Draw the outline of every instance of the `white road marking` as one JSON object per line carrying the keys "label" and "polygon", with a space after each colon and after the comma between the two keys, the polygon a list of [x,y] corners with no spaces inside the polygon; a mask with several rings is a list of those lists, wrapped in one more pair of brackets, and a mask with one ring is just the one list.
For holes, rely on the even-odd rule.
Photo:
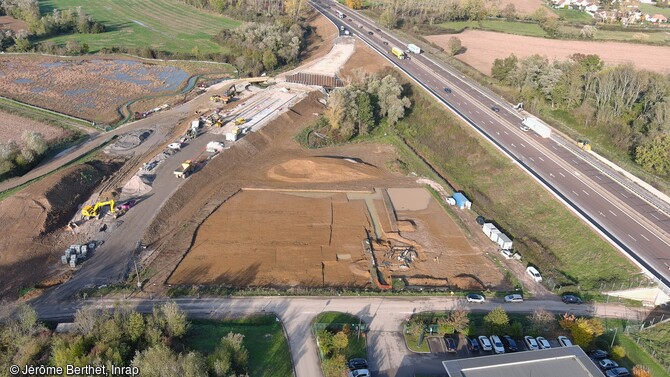
{"label": "white road marking", "polygon": [[456,103],[460,106],[462,104],[459,102]]}
{"label": "white road marking", "polygon": [[500,133],[500,132],[496,131],[496,133],[499,137]]}
{"label": "white road marking", "polygon": [[472,113],[469,109],[468,112],[468,113],[472,115]]}
{"label": "white road marking", "polygon": [[555,177],[552,173],[548,174],[551,176],[549,177]]}
{"label": "white road marking", "polygon": [[621,195],[627,198],[629,198],[625,193],[621,192]]}
{"label": "white road marking", "polygon": [[552,145],[551,146],[554,150],[558,150],[559,149],[555,147],[557,146]]}
{"label": "white road marking", "polygon": [[659,220],[661,219],[654,214],[655,213],[651,213],[649,214],[658,220]]}
{"label": "white road marking", "polygon": [[583,192],[587,195],[590,196],[590,194],[584,190],[581,191]]}
{"label": "white road marking", "polygon": [[610,213],[616,217],[617,215],[615,213],[610,210],[608,210]]}
{"label": "white road marking", "polygon": [[559,176],[560,175],[565,178],[566,176],[561,172],[559,172]]}
{"label": "white road marking", "polygon": [[519,144],[523,147],[526,148],[526,146],[522,143]]}
{"label": "white road marking", "polygon": [[506,131],[502,131],[507,135],[508,135],[510,134]]}
{"label": "white road marking", "polygon": [[544,159],[540,156],[538,156],[539,159],[544,162]]}
{"label": "white road marking", "polygon": [[480,114],[480,112],[478,110],[474,111],[478,114]]}
{"label": "white road marking", "polygon": [[602,181],[602,179],[599,175],[595,175],[596,178]]}
{"label": "white road marking", "polygon": [[649,239],[645,236],[642,234],[639,235],[642,237],[647,241],[649,241]]}
{"label": "white road marking", "polygon": [[600,215],[604,217],[607,217],[601,212],[599,212]]}
{"label": "white road marking", "polygon": [[512,143],[511,146],[515,148],[516,148],[516,145]]}
{"label": "white road marking", "polygon": [[576,191],[572,190],[572,191],[576,196],[580,196],[579,195]]}
{"label": "white road marking", "polygon": [[637,241],[634,237],[629,234],[628,235],[633,241],[637,242]]}
{"label": "white road marking", "polygon": [[489,123],[493,125],[494,124],[493,121],[489,120]]}
{"label": "white road marking", "polygon": [[578,163],[579,162],[574,159],[572,159],[573,163],[578,164]]}
{"label": "white road marking", "polygon": [[534,162],[535,161],[532,157],[528,157],[530,160]]}

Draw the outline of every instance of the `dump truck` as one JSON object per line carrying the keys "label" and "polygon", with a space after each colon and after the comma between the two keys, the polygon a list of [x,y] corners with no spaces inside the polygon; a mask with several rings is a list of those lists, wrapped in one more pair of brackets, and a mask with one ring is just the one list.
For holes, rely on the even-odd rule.
{"label": "dump truck", "polygon": [[528,127],[539,135],[544,138],[549,138],[551,134],[551,129],[539,120],[535,118],[529,117],[531,118],[525,118],[522,122],[522,124]]}
{"label": "dump truck", "polygon": [[241,125],[247,122],[248,121],[244,118],[237,118],[234,122],[235,125]]}
{"label": "dump truck", "polygon": [[184,179],[188,177],[192,171],[194,167],[194,165],[192,161],[191,160],[187,160],[182,163],[181,164],[174,172],[175,177]]}
{"label": "dump truck", "polygon": [[401,48],[393,47],[391,51],[391,53],[397,57],[399,59],[405,59],[405,53],[400,49]]}
{"label": "dump truck", "polygon": [[417,46],[413,44],[408,44],[407,47],[408,50],[415,54],[421,54],[422,50]]}

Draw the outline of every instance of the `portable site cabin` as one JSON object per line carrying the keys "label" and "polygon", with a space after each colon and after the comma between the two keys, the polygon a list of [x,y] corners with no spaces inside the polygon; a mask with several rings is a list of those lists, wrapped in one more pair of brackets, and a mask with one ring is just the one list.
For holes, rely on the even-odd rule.
{"label": "portable site cabin", "polygon": [[492,231],[490,236],[489,237],[492,241],[497,243],[499,238],[502,233],[501,233],[497,228]]}
{"label": "portable site cabin", "polygon": [[510,250],[512,247],[512,240],[507,236],[503,233],[500,233],[498,237],[497,243],[500,248],[504,250]]}
{"label": "portable site cabin", "polygon": [[456,202],[456,206],[461,209],[470,209],[472,203],[461,193],[454,193],[453,197]]}
{"label": "portable site cabin", "polygon": [[491,223],[485,223],[484,225],[483,223],[482,229],[485,235],[490,238],[492,230],[493,231],[498,229]]}

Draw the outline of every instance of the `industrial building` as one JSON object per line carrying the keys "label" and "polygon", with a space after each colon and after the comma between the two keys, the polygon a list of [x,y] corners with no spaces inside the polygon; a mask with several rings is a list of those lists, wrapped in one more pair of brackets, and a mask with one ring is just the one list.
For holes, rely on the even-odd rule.
{"label": "industrial building", "polygon": [[564,347],[487,356],[457,359],[452,361],[442,361],[448,377],[519,377],[523,376],[542,377],[602,377],[602,372],[578,345],[569,347]]}

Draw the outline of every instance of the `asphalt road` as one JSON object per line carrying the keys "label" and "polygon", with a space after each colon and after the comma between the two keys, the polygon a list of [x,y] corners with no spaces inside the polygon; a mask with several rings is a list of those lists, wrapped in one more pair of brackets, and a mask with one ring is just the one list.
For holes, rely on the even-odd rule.
{"label": "asphalt road", "polygon": [[[404,50],[406,44],[372,21],[334,1],[318,0],[310,3],[339,27],[343,25],[358,38],[366,43],[394,64],[506,154],[552,192],[560,200],[638,265],[655,277],[670,293],[670,211],[667,204],[578,148],[570,141],[554,133],[550,139],[544,139],[532,132],[520,131],[522,117],[509,103],[443,64],[438,64],[426,52],[420,55],[410,54],[408,59],[400,60],[390,53],[391,48],[396,46]],[[344,19],[337,18],[337,10],[347,15]],[[444,88],[451,88],[451,93],[445,92]],[[498,112],[493,111],[491,107],[499,107]]]}
{"label": "asphalt road", "polygon": [[[389,298],[379,297],[253,297],[249,298],[219,298],[179,299],[175,300],[190,317],[219,318],[229,315],[245,315],[265,312],[275,314],[282,320],[289,341],[296,377],[313,377],[322,375],[316,345],[310,325],[316,315],[323,312],[336,311],[349,313],[359,316],[368,326],[367,343],[370,368],[375,377],[413,377],[416,372],[431,375],[444,375],[440,364],[442,357],[438,355],[421,355],[408,352],[402,337],[402,323],[414,313],[427,311],[450,310],[464,305],[476,311],[488,311],[501,304],[507,312],[531,312],[539,306],[556,313],[572,312],[579,315],[593,315],[601,317],[627,318],[637,320],[644,318],[645,312],[616,305],[567,305],[559,301],[527,301],[522,303],[506,304],[500,300],[479,304],[468,305],[464,300],[446,297],[422,298],[398,297]],[[35,305],[41,319],[70,319],[78,308],[88,305],[111,308],[118,302],[145,313],[151,313],[153,305],[160,304],[166,300],[144,300],[140,299],[116,300],[107,299],[65,302],[58,305],[39,304]]]}

